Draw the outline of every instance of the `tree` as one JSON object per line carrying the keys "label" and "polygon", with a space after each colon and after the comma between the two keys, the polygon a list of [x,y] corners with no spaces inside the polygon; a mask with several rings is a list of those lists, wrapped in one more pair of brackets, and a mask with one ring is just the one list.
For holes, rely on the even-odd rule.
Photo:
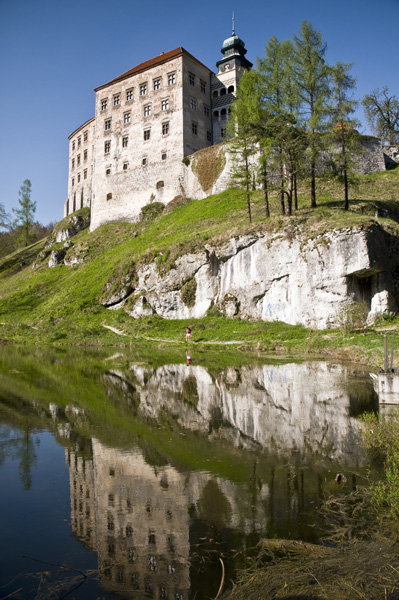
{"label": "tree", "polygon": [[[298,95],[293,80],[293,45],[288,39],[280,44],[274,35],[269,41],[266,47],[266,55],[264,59],[258,60],[258,67],[263,79],[263,89],[266,118],[263,138],[271,140],[272,146],[278,150],[274,152],[274,156],[277,161],[280,175],[280,193],[282,214],[292,215],[293,196],[296,191],[296,179],[300,142],[303,137],[297,126]],[[287,196],[287,203],[284,202]]]}
{"label": "tree", "polygon": [[358,103],[352,97],[352,92],[355,87],[355,80],[349,73],[352,65],[338,62],[335,66],[331,68],[332,90],[332,101],[331,112],[335,126],[332,130],[332,138],[333,142],[338,143],[340,148],[338,164],[338,168],[343,178],[344,183],[345,205],[345,210],[349,209],[349,191],[348,174],[352,161],[354,147],[358,140],[359,135],[355,129],[357,122],[350,119],[350,115],[354,112]]}
{"label": "tree", "polygon": [[386,141],[391,145],[399,143],[399,98],[394,95],[390,95],[387,85],[381,91],[377,88],[363,98],[362,103],[366,118],[373,132],[384,141]]}
{"label": "tree", "polygon": [[327,103],[330,94],[329,81],[330,70],[324,58],[327,47],[323,41],[321,33],[305,20],[301,25],[299,35],[294,37],[294,48],[295,52],[293,69],[295,73],[298,93],[301,106],[303,125],[307,132],[310,157],[311,195],[311,208],[316,207],[316,162],[321,146],[321,133],[326,130],[327,118]]}
{"label": "tree", "polygon": [[228,132],[231,137],[230,146],[234,162],[234,166],[231,175],[232,181],[245,191],[249,222],[252,222],[251,205],[251,198],[253,191],[254,162],[253,157],[259,150],[259,139],[258,135],[260,124],[264,118],[264,112],[262,106],[261,81],[259,75],[256,71],[249,71],[244,74],[240,82],[237,92],[237,100],[232,104],[231,114],[228,125]]}
{"label": "tree", "polygon": [[10,227],[10,217],[8,213],[6,211],[4,206],[1,202],[0,205],[0,230],[8,230]]}
{"label": "tree", "polygon": [[31,200],[31,183],[29,179],[25,179],[21,187],[19,193],[19,201],[20,209],[13,209],[13,212],[16,216],[14,223],[14,227],[21,226],[23,233],[23,238],[25,247],[29,244],[30,230],[33,223],[34,216],[36,209],[36,202]]}

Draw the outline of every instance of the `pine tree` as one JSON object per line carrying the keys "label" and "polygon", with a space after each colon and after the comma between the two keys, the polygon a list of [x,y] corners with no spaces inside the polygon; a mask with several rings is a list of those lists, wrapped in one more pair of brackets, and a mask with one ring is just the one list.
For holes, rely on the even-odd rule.
{"label": "pine tree", "polygon": [[355,79],[348,73],[353,65],[338,62],[335,66],[331,68],[332,90],[332,103],[331,112],[335,127],[333,127],[331,136],[333,143],[338,143],[340,148],[338,167],[339,171],[342,175],[344,183],[345,205],[345,210],[349,210],[349,185],[348,176],[350,168],[352,164],[355,151],[355,146],[358,142],[359,135],[355,128],[357,122],[349,117],[354,112],[358,103],[352,97],[352,93],[355,87]]}
{"label": "pine tree", "polygon": [[25,179],[21,187],[19,193],[19,201],[20,209],[13,209],[13,212],[16,216],[14,223],[14,227],[18,226],[22,226],[24,245],[26,246],[29,244],[30,230],[33,223],[34,216],[36,209],[36,202],[31,200],[31,183],[29,179]]}
{"label": "pine tree", "polygon": [[261,90],[259,74],[255,71],[249,71],[242,76],[237,92],[237,98],[232,106],[230,118],[228,124],[228,133],[231,137],[230,146],[234,163],[231,175],[232,182],[238,185],[245,193],[249,221],[252,222],[251,199],[253,192],[253,181],[255,173],[255,164],[254,155],[259,152],[259,130],[264,118],[261,96]]}
{"label": "pine tree", "polygon": [[321,33],[305,20],[301,25],[299,35],[294,37],[295,60],[294,68],[304,127],[307,132],[310,161],[311,191],[311,208],[316,207],[316,162],[320,151],[322,138],[321,134],[326,130],[327,120],[327,103],[330,95],[329,80],[330,70],[324,59],[327,46],[323,41]]}

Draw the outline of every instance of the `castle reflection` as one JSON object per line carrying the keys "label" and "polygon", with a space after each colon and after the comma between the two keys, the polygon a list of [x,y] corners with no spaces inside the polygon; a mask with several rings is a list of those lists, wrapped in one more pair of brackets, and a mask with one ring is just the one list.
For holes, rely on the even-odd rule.
{"label": "castle reflection", "polygon": [[[91,439],[91,451],[83,454],[73,447],[66,450],[70,474],[72,528],[75,536],[98,555],[100,575],[103,588],[123,598],[186,599],[216,596],[218,585],[206,582],[194,573],[193,565],[203,550],[215,550],[229,562],[229,553],[253,545],[262,537],[289,537],[312,540],[317,538],[314,526],[319,518],[314,508],[333,481],[338,468],[361,468],[364,460],[358,442],[359,414],[374,407],[376,399],[372,385],[345,367],[323,363],[292,364],[229,368],[215,374],[200,366],[180,364],[152,368],[133,364],[127,369],[110,369],[101,378],[110,403],[127,406],[132,419],[152,420],[155,428],[169,414],[179,426],[181,436],[200,436],[209,443],[223,442],[231,448],[231,471],[234,475],[234,457],[246,451],[252,465],[244,479],[220,475],[213,470],[187,468],[182,462],[149,460],[147,450],[137,446],[127,449],[112,447],[95,437]],[[170,445],[177,444],[174,432],[170,439]]]}

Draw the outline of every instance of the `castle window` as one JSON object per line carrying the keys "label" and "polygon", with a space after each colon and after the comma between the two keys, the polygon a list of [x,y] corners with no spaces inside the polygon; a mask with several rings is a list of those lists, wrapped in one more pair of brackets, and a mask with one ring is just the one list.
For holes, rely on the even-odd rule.
{"label": "castle window", "polygon": [[75,181],[75,180],[73,177],[71,183],[72,187],[74,187]]}
{"label": "castle window", "polygon": [[197,135],[198,133],[198,127],[196,123],[192,123],[192,133],[193,135]]}
{"label": "castle window", "polygon": [[79,135],[78,140],[78,147],[82,146],[81,145],[81,138]]}
{"label": "castle window", "polygon": [[202,80],[200,80],[200,86],[201,92],[206,93],[206,82]]}
{"label": "castle window", "polygon": [[192,98],[190,100],[190,108],[193,110],[197,110],[197,100]]}
{"label": "castle window", "polygon": [[130,89],[126,91],[126,101],[132,101],[133,99],[133,89]]}
{"label": "castle window", "polygon": [[159,78],[155,79],[154,79],[153,83],[153,87],[154,91],[159,90],[161,86],[161,79]]}
{"label": "castle window", "polygon": [[124,112],[124,123],[126,124],[130,123],[131,119],[131,114],[130,112],[126,112],[125,114]]}
{"label": "castle window", "polygon": [[119,106],[120,104],[120,94],[116,94],[114,97],[114,106]]}
{"label": "castle window", "polygon": [[189,73],[189,83],[191,86],[195,86],[195,75],[191,73]]}
{"label": "castle window", "polygon": [[76,150],[75,149],[75,141],[73,141],[72,144],[72,151]]}
{"label": "castle window", "polygon": [[223,108],[220,113],[222,121],[223,119],[224,121],[227,117],[227,112],[225,108]]}
{"label": "castle window", "polygon": [[81,173],[78,173],[77,178],[77,182],[80,183],[81,177]]}
{"label": "castle window", "polygon": [[[75,212],[76,208],[76,193],[74,193],[73,200],[73,212]],[[76,498],[75,500],[75,505],[76,503]],[[75,507],[76,509],[76,506]]]}
{"label": "castle window", "polygon": [[87,169],[85,169],[83,173],[84,174],[84,178],[86,181],[87,177],[87,172],[88,174]]}
{"label": "castle window", "polygon": [[103,111],[107,109],[107,99],[103,99],[102,101],[101,99],[101,110]]}
{"label": "castle window", "polygon": [[220,91],[220,96],[225,96],[227,92],[226,88],[222,88]]}
{"label": "castle window", "polygon": [[168,85],[174,85],[176,82],[176,74],[174,73],[169,73],[168,76]]}
{"label": "castle window", "polygon": [[167,158],[167,153],[165,152],[164,151],[161,155],[161,159],[164,160],[168,159]]}
{"label": "castle window", "polygon": [[111,119],[106,119],[104,123],[104,126],[105,130],[110,130],[111,128]]}
{"label": "castle window", "polygon": [[229,93],[234,93],[234,85],[230,85],[228,88],[228,93],[231,94]]}
{"label": "castle window", "polygon": [[142,160],[142,166],[146,166],[147,164],[147,157],[143,157]]}
{"label": "castle window", "polygon": [[208,130],[207,133],[207,141],[211,142],[212,140],[211,131]]}
{"label": "castle window", "polygon": [[125,148],[128,146],[128,136],[124,136],[123,138],[122,136],[122,147]]}
{"label": "castle window", "polygon": [[75,166],[75,159],[73,158],[71,162],[71,169],[74,170]]}
{"label": "castle window", "polygon": [[168,110],[169,108],[169,99],[163,99],[161,103],[161,110],[164,111]]}
{"label": "castle window", "polygon": [[105,154],[106,154],[110,153],[111,145],[111,141],[105,141],[104,146],[104,150]]}
{"label": "castle window", "polygon": [[218,90],[214,90],[213,93],[213,98],[217,98],[218,96]]}
{"label": "castle window", "polygon": [[106,175],[110,175],[111,173],[111,169],[109,166],[106,170]]}
{"label": "castle window", "polygon": [[149,104],[144,106],[144,116],[150,116],[151,114],[151,105]]}
{"label": "castle window", "polygon": [[[83,208],[83,188],[81,191],[80,206],[80,208]],[[86,512],[87,514],[87,511]]]}
{"label": "castle window", "polygon": [[164,181],[160,180],[162,181],[158,181],[156,185],[156,189],[159,190],[163,188],[164,188]]}
{"label": "castle window", "polygon": [[108,201],[112,199],[112,193],[107,193],[106,200],[107,198],[107,202]]}
{"label": "castle window", "polygon": [[83,141],[86,142],[87,142],[88,138],[88,132],[86,132],[88,131],[84,132],[84,136]]}
{"label": "castle window", "polygon": [[150,138],[150,129],[146,129],[148,130],[144,130],[144,140],[148,141]]}
{"label": "castle window", "polygon": [[79,155],[81,154],[77,155],[77,165],[80,165],[81,155]]}
{"label": "castle window", "polygon": [[162,135],[167,135],[169,132],[169,122],[164,122],[166,123],[162,123]]}
{"label": "castle window", "polygon": [[205,105],[204,106],[203,110],[204,112],[204,116],[209,117],[210,115],[210,110],[209,106]]}
{"label": "castle window", "polygon": [[83,155],[84,162],[85,161],[87,161],[88,153],[87,149],[85,149]]}
{"label": "castle window", "polygon": [[225,128],[221,128],[221,138],[223,139],[225,136]]}
{"label": "castle window", "polygon": [[147,83],[142,83],[140,86],[140,96],[143,96],[147,94]]}
{"label": "castle window", "polygon": [[218,120],[219,116],[219,114],[217,110],[213,112],[213,118],[214,120]]}
{"label": "castle window", "polygon": [[128,167],[128,163],[126,162],[124,162],[123,165],[123,170],[126,171],[127,171]]}

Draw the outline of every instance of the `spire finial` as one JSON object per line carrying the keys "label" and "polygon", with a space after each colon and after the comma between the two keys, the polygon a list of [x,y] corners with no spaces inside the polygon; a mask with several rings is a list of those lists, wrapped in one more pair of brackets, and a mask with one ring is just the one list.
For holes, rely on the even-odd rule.
{"label": "spire finial", "polygon": [[234,12],[233,10],[232,17],[232,36],[235,36],[235,23]]}

